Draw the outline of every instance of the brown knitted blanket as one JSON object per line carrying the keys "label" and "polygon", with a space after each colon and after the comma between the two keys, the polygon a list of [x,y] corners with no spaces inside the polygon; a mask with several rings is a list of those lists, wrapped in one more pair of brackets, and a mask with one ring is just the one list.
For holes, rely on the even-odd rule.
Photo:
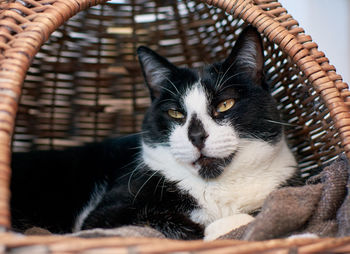
{"label": "brown knitted blanket", "polygon": [[[329,166],[324,168],[320,174],[309,179],[306,185],[299,187],[285,187],[272,192],[268,197],[263,206],[261,211],[251,223],[240,227],[221,237],[218,239],[264,240],[288,237],[294,235],[309,233],[314,234],[320,237],[340,237],[350,235],[350,197],[349,193],[350,183],[349,179],[350,171],[350,164],[345,156],[341,156]],[[106,237],[110,236],[133,237],[150,237],[165,238],[161,233],[153,229],[145,227],[126,226],[121,228],[111,229],[101,229],[82,231],[72,235],[83,237]],[[26,233],[31,234],[45,234],[50,232],[44,232],[39,228]]]}
{"label": "brown knitted blanket", "polygon": [[263,240],[288,237],[294,235],[309,233],[314,234],[320,237],[340,237],[350,235],[350,198],[349,194],[350,183],[349,179],[350,171],[350,166],[346,156],[341,156],[329,166],[324,168],[320,174],[310,178],[305,186],[297,187],[287,187],[276,190],[269,195],[262,208],[262,210],[252,222],[235,230],[219,238],[222,239]]}

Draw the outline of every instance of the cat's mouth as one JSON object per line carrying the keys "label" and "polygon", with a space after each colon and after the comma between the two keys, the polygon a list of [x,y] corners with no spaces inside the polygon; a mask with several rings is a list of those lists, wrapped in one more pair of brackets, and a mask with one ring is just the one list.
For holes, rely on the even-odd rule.
{"label": "cat's mouth", "polygon": [[214,158],[208,157],[203,155],[202,153],[199,158],[194,162],[193,161],[193,165],[199,164],[201,165],[205,165],[210,163],[214,160],[216,159]]}
{"label": "cat's mouth", "polygon": [[200,156],[197,160],[192,163],[194,167],[198,168],[198,173],[202,178],[207,179],[212,179],[216,178],[222,174],[224,170],[224,169],[231,161],[234,155],[234,153],[225,158],[218,158],[208,157],[202,154]]}

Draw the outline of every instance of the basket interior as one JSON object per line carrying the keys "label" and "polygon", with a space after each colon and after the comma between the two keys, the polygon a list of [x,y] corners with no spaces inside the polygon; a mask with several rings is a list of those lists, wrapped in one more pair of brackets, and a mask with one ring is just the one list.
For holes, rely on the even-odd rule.
{"label": "basket interior", "polygon": [[[13,151],[25,151],[37,149],[57,149],[100,140],[105,137],[118,136],[140,131],[143,115],[150,102],[143,80],[135,52],[138,46],[143,45],[150,47],[179,66],[200,67],[206,64],[225,59],[238,35],[247,24],[224,13],[221,9],[209,6],[198,0],[180,1],[170,0],[156,1],[134,0],[115,0],[106,4],[92,7],[74,16],[51,35],[47,43],[43,45],[33,61],[24,82],[12,146]],[[264,38],[265,50],[265,72],[271,83],[272,94],[276,99],[284,120],[287,139],[298,160],[301,169],[305,171],[323,164],[332,159],[342,151],[340,139],[328,110],[321,98],[297,67],[277,46]]]}

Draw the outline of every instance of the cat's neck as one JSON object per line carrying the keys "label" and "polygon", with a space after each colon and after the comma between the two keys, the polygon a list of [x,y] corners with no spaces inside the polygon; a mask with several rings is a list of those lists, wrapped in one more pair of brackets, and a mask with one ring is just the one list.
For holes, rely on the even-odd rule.
{"label": "cat's neck", "polygon": [[280,186],[293,176],[296,170],[296,163],[292,154],[288,148],[283,138],[277,143],[272,145],[266,142],[255,140],[241,140],[238,150],[233,160],[225,169],[222,175],[214,179],[206,180],[200,177],[190,165],[182,164],[175,160],[166,146],[160,146],[153,148],[143,143],[142,146],[143,152],[142,154],[144,162],[153,170],[157,171],[166,177],[170,181],[177,182],[178,187],[185,192],[187,192],[196,199],[199,205],[204,212],[199,213],[198,218],[192,218],[196,221],[203,224],[207,224],[216,219],[238,213],[248,213],[259,208],[269,193]]}

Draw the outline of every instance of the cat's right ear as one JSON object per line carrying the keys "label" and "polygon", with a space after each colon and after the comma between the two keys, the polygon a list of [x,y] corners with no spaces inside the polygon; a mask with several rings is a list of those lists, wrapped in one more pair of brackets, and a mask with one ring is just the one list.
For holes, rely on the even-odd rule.
{"label": "cat's right ear", "polygon": [[162,88],[162,84],[166,81],[169,80],[172,74],[177,71],[177,67],[169,62],[166,58],[162,57],[152,50],[144,46],[140,46],[137,50],[137,52],[143,74],[147,85],[150,91],[151,99],[153,100],[159,96]]}

